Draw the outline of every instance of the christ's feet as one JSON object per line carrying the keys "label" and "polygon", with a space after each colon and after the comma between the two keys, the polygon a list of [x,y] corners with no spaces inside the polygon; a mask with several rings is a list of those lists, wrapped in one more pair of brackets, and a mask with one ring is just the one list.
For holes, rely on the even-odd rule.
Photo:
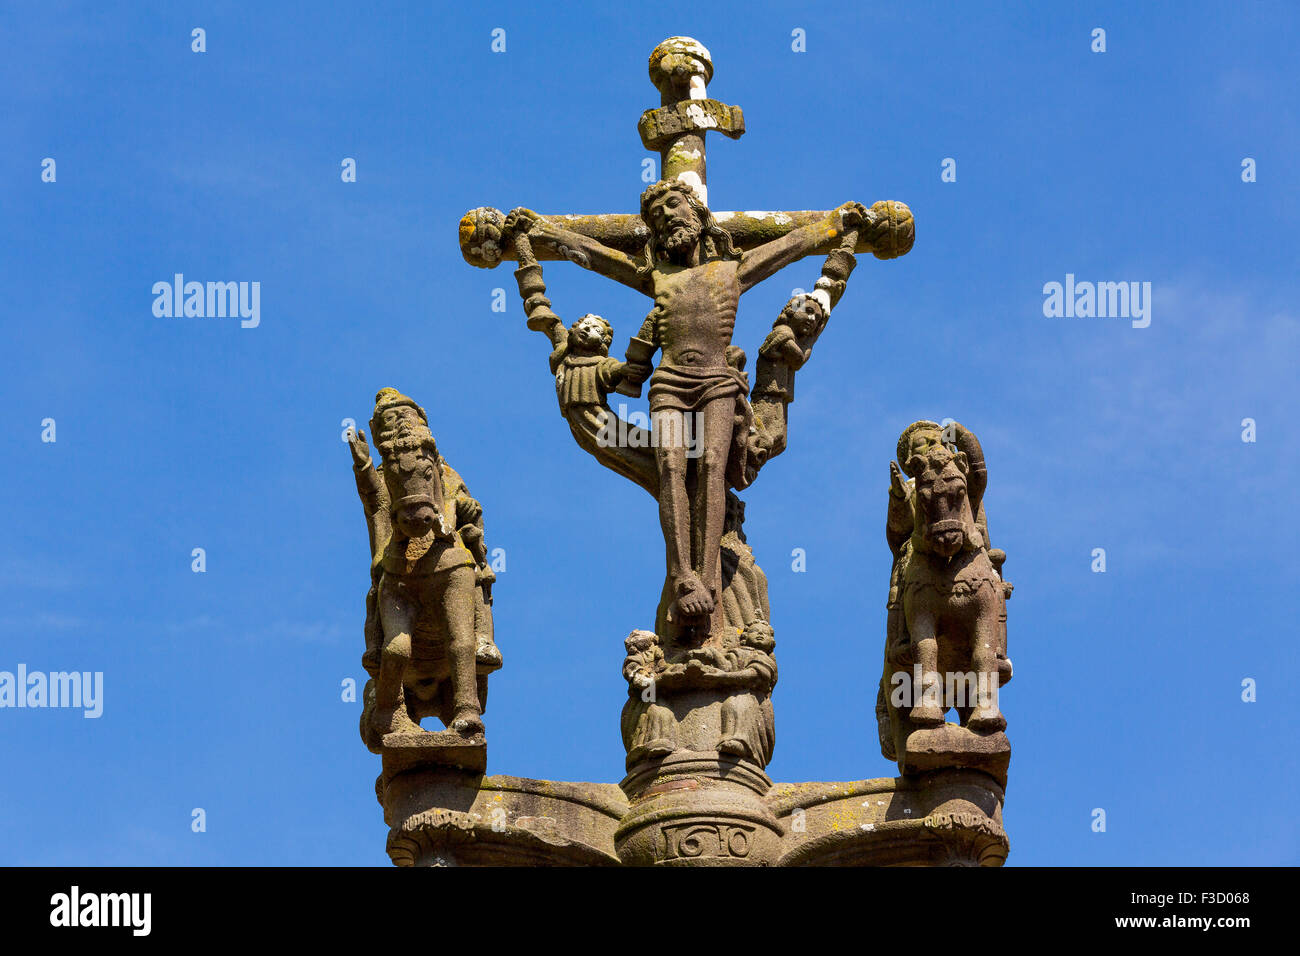
{"label": "christ's feet", "polygon": [[676,609],[681,617],[687,619],[696,619],[707,618],[713,613],[714,605],[712,595],[695,573],[688,573],[681,576],[676,583]]}

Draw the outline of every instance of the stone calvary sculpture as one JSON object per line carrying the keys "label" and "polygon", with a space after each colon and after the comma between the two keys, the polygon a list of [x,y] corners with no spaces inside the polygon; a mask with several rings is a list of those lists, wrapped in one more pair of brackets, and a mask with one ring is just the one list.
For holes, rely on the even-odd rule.
{"label": "stone calvary sculpture", "polygon": [[[482,712],[487,700],[487,674],[501,666],[501,656],[493,641],[490,590],[494,576],[486,562],[481,506],[468,493],[459,475],[439,455],[424,409],[393,388],[384,388],[377,394],[371,427],[383,464],[375,469],[363,431],[349,434],[357,487],[367,522],[372,557],[371,588],[367,598],[365,668],[371,677],[364,693],[363,739],[374,752],[435,746],[465,751],[471,762],[482,762],[484,751]],[[446,734],[428,735],[418,725],[424,716],[437,716],[447,727]]]}
{"label": "stone calvary sculpture", "polygon": [[[982,450],[974,434],[960,424],[917,421],[901,434],[896,453],[903,466],[890,462],[891,481],[885,534],[894,557],[887,608],[885,667],[876,703],[882,754],[907,771],[922,771],[947,766],[980,766],[1004,781],[1010,749],[1004,733],[1006,722],[998,707],[998,689],[1010,679],[1013,667],[1007,657],[1006,604],[1013,588],[1000,575],[1006,552],[991,548],[982,499],[988,479]],[[946,724],[943,717],[950,708],[959,716],[958,724]]]}
{"label": "stone calvary sculpture", "polygon": [[[860,252],[888,260],[908,253],[915,237],[911,211],[899,202],[846,203],[826,212],[715,212],[709,205],[704,146],[709,130],[737,139],[745,132],[743,112],[706,96],[714,68],[707,49],[691,38],[674,37],[655,47],[648,69],[662,101],[637,124],[645,148],[660,152],[663,179],[643,190],[637,214],[543,215],[526,208],[470,210],[459,224],[460,251],[469,264],[487,269],[512,260],[528,328],[546,335],[558,408],[579,448],[654,497],[665,543],[665,574],[650,628],[650,605],[623,643],[625,777],[618,786],[485,776],[487,675],[502,664],[491,628],[491,586],[480,507],[438,452],[422,408],[391,388],[378,393],[371,427],[383,464],[375,469],[363,433],[349,436],[370,537],[372,568],[366,620],[367,689],[361,736],[384,760],[376,790],[390,827],[388,851],[397,864],[764,865],[934,863],[998,864],[1007,854],[1000,809],[1009,753],[996,691],[1011,675],[1006,655],[1004,554],[990,549],[982,504],[986,466],[975,435],[960,426],[919,422],[905,431],[892,473],[886,534],[894,557],[886,619],[886,648],[876,707],[882,753],[898,762],[902,777],[833,783],[774,784],[765,772],[775,748],[776,639],[766,581],[744,534],[744,491],[787,446],[795,383],[846,290]],[[651,305],[621,360],[609,354],[615,330],[601,315],[582,314],[567,327],[547,298],[542,262],[568,261],[643,293]],[[812,291],[791,297],[758,348],[751,385],[745,352],[732,341],[745,291],[810,254],[825,256]],[[647,385],[648,429],[613,411],[610,395],[639,397]],[[975,675],[973,695],[945,684],[945,671]],[[424,717],[438,717],[445,730],[422,729]]]}

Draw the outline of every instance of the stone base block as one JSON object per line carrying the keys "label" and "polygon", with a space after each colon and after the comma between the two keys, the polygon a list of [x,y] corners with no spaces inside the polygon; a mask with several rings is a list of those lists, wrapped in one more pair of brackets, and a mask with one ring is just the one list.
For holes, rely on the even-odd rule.
{"label": "stone base block", "polygon": [[752,763],[712,752],[678,752],[660,760],[643,762],[620,784],[554,782],[505,776],[489,776],[447,765],[423,764],[381,774],[375,788],[390,828],[387,850],[395,865],[568,866],[646,865],[673,866],[800,866],[1001,865],[1009,849],[1002,823],[1003,786],[989,773],[973,769],[945,769],[899,777],[843,782],[774,784]]}
{"label": "stone base block", "polygon": [[385,777],[423,766],[444,766],[482,773],[486,768],[486,738],[482,733],[467,737],[453,731],[424,732],[392,733],[383,736],[381,749]]}
{"label": "stone base block", "polygon": [[599,866],[619,864],[614,848],[614,830],[628,805],[620,789],[612,784],[552,782],[505,776],[487,776],[454,768],[425,766],[378,778],[376,790],[390,828],[386,849],[395,866]]}
{"label": "stone base block", "polygon": [[1003,787],[989,774],[975,770],[949,769],[914,776],[831,783],[774,784],[765,801],[786,831],[777,865],[788,866],[999,866],[1006,860],[1009,844],[1002,826]]}
{"label": "stone base block", "polygon": [[925,773],[945,768],[967,768],[983,770],[1005,787],[1011,751],[1010,744],[1004,732],[978,733],[953,723],[947,723],[939,727],[915,729],[908,734],[898,761],[900,771],[904,774]]}

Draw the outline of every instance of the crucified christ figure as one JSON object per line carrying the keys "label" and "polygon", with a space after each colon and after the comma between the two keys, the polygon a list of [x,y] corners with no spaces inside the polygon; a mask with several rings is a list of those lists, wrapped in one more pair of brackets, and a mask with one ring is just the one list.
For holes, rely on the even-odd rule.
{"label": "crucified christ figure", "polygon": [[[759,282],[845,232],[873,226],[877,215],[855,202],[846,203],[823,218],[742,253],[688,183],[663,180],[644,190],[639,211],[650,234],[640,261],[523,208],[514,210],[507,219],[505,229],[550,244],[573,262],[653,297],[654,305],[628,350],[625,380],[639,395],[639,385],[649,378],[649,404],[656,441],[660,515],[673,598],[669,618],[689,627],[706,624],[720,599],[720,550],[726,502],[726,468],[738,412],[746,401],[748,382],[730,348],[740,296]],[[650,364],[655,351],[663,353],[657,369]]]}

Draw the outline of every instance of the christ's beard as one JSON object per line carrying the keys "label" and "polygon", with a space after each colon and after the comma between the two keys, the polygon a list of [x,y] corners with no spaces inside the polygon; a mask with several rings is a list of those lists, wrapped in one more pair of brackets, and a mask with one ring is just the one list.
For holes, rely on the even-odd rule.
{"label": "christ's beard", "polygon": [[659,241],[659,247],[670,259],[677,260],[694,248],[699,241],[702,231],[701,227],[698,223],[688,224],[684,223],[675,227]]}

